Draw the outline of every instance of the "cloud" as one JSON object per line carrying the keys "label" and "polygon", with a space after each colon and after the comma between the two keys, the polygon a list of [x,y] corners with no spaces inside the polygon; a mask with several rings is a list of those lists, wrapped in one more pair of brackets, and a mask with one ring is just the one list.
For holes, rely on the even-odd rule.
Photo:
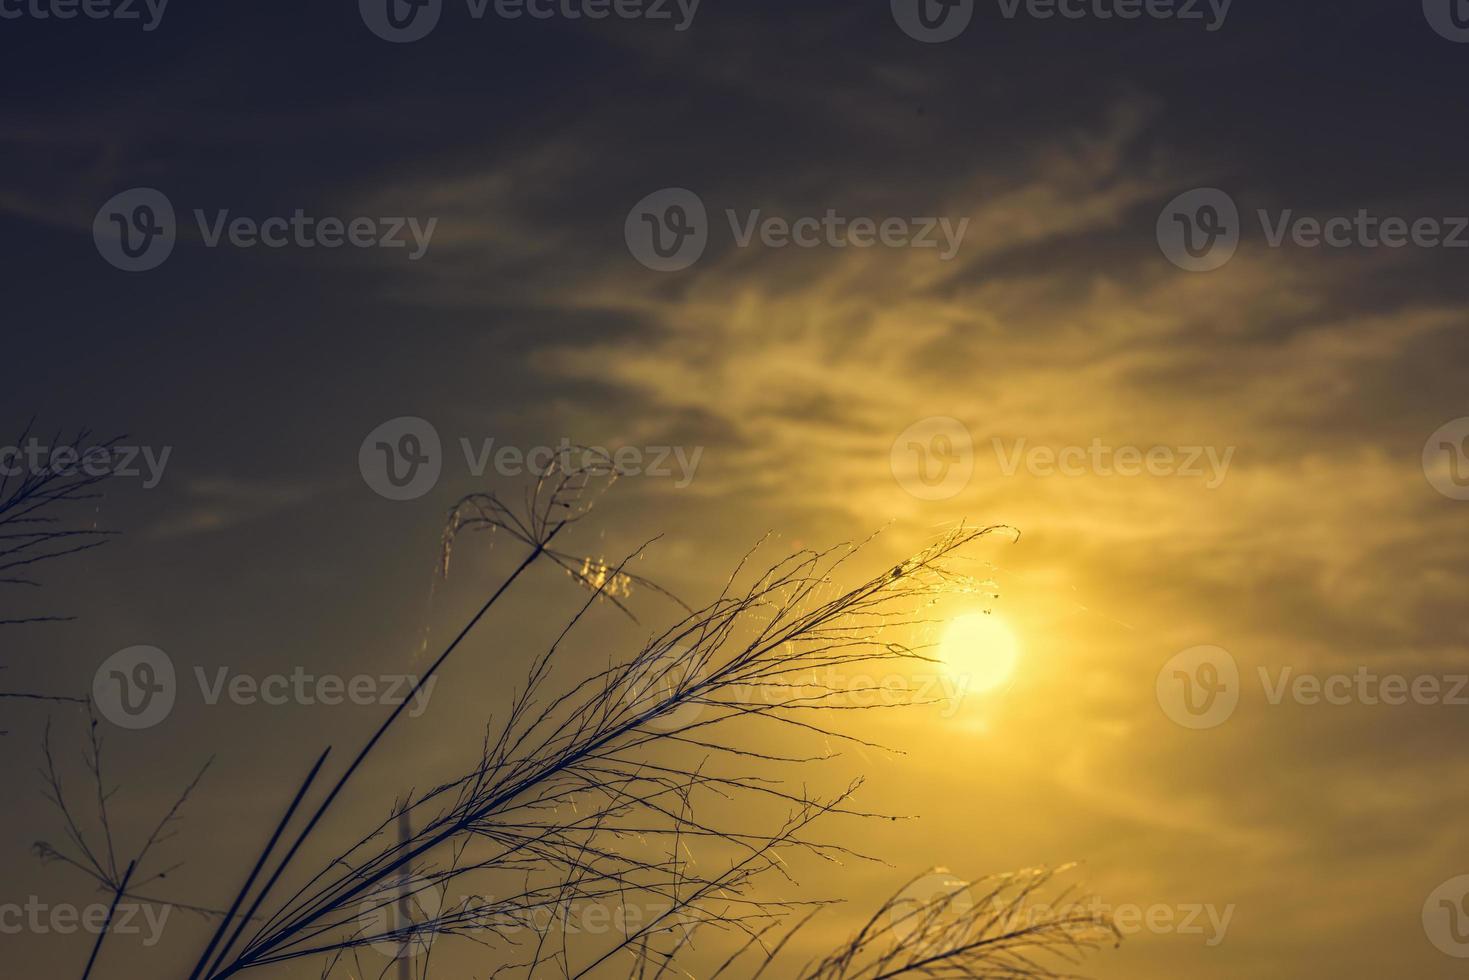
{"label": "cloud", "polygon": [[170,515],[144,530],[143,535],[161,538],[176,537],[220,531],[275,515],[304,503],[322,494],[327,488],[322,484],[304,481],[270,481],[220,477],[191,480],[184,487],[185,502]]}

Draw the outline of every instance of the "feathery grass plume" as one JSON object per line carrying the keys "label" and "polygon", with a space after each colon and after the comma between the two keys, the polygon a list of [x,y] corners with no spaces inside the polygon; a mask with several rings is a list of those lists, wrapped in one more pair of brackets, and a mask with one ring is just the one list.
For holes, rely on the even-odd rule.
{"label": "feathery grass plume", "polygon": [[[53,460],[58,450],[69,450],[77,463],[65,468],[49,464],[32,470],[13,459],[13,465],[0,466],[0,594],[13,604],[16,595],[41,589],[41,582],[34,576],[42,566],[100,546],[116,533],[68,520],[70,506],[103,496],[96,488],[111,476],[110,468],[100,473],[83,464],[91,454],[111,451],[122,437],[92,443],[89,431],[83,429],[67,440],[58,430],[50,441]],[[12,606],[9,611],[0,607],[0,627],[72,621],[75,616],[39,614]],[[86,698],[22,691],[0,690],[0,700],[19,700],[86,703]],[[14,444],[17,449],[25,446],[32,435],[34,420],[30,421]]]}
{"label": "feathery grass plume", "polygon": [[181,866],[180,862],[156,871],[144,867],[154,848],[174,837],[181,812],[213,761],[206,762],[175,799],[131,858],[120,858],[108,804],[116,789],[107,784],[99,722],[88,704],[87,744],[83,752],[83,763],[91,778],[95,808],[93,829],[69,799],[53,747],[49,722],[43,735],[42,748],[45,766],[41,773],[45,784],[45,797],[62,817],[67,843],[61,846],[38,840],[32,847],[43,863],[58,862],[81,872],[109,897],[111,902],[81,978],[87,980],[96,964],[118,905],[124,898],[146,904],[177,907],[201,915],[221,915],[217,910],[165,900],[142,892]]}
{"label": "feathery grass plume", "polygon": [[[68,440],[58,431],[50,441],[52,459],[59,451],[68,450],[77,461],[68,468],[50,464],[31,470],[22,465],[0,467],[0,588],[38,590],[42,584],[33,575],[40,566],[101,546],[113,533],[90,526],[77,526],[64,518],[68,505],[102,498],[96,487],[111,477],[110,469],[99,473],[82,464],[91,453],[111,452],[122,436],[102,442],[90,442],[90,433],[84,429]],[[0,627],[29,623],[68,621],[74,617],[54,615],[0,615]],[[31,438],[34,422],[27,425],[14,445],[21,448]]]}
{"label": "feathery grass plume", "polygon": [[[390,953],[405,976],[429,977],[436,940],[450,936],[488,948],[505,961],[494,976],[681,975],[695,936],[719,935],[766,956],[760,975],[791,936],[771,949],[765,940],[783,925],[830,903],[773,898],[766,884],[792,879],[791,855],[833,862],[875,859],[811,834],[813,823],[830,816],[877,817],[853,804],[859,783],[822,797],[782,777],[784,767],[818,764],[831,753],[759,750],[756,726],[823,744],[873,745],[829,722],[854,706],[830,678],[847,665],[929,660],[897,639],[936,598],[965,583],[954,560],[994,528],[955,528],[918,554],[851,588],[835,583],[855,548],[798,552],[759,572],[747,573],[748,554],[713,602],[683,612],[628,657],[613,659],[576,680],[558,681],[567,638],[603,600],[628,613],[626,587],[646,583],[626,570],[641,548],[614,564],[561,550],[552,543],[581,517],[605,474],[578,470],[543,476],[516,510],[491,493],[466,498],[453,510],[445,538],[445,562],[463,531],[504,532],[528,552],[417,681],[421,690],[530,566],[544,558],[586,588],[586,599],[533,661],[504,718],[488,726],[477,763],[453,780],[397,801],[382,820],[314,871],[299,873],[294,861],[353,775],[365,764],[404,708],[392,712],[301,822],[297,806],[316,793],[321,761],[304,780],[196,965],[190,980],[218,980],[288,961],[316,959],[327,977],[342,966],[363,977],[360,955],[366,946]],[[1082,946],[1079,920],[997,930],[994,918],[960,931],[924,916],[877,973],[857,973],[893,931],[868,926],[845,954],[811,967],[810,980],[887,976],[1044,976],[1012,971],[1026,956]],[[647,911],[609,934],[574,942],[566,920],[578,908],[603,902]],[[1033,888],[995,888],[1023,905]]]}
{"label": "feathery grass plume", "polygon": [[1018,978],[1057,977],[1053,961],[1076,963],[1084,952],[1121,940],[1112,919],[1096,908],[1094,901],[1069,887],[1042,901],[1056,875],[1070,870],[1070,866],[1057,869],[1038,869],[990,877],[972,884],[955,881],[927,896],[909,898],[901,891],[888,900],[843,947],[799,972],[800,980],[883,980],[890,977],[963,978]]}

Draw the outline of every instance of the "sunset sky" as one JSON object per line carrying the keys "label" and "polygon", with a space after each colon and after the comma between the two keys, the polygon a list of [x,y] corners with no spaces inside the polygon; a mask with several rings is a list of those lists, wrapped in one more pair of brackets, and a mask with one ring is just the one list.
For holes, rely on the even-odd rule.
{"label": "sunset sky", "polygon": [[[84,694],[101,662],[125,647],[160,647],[184,673],[409,672],[456,631],[519,556],[512,542],[465,541],[446,581],[434,580],[445,514],[466,493],[523,486],[516,476],[475,475],[461,448],[573,444],[666,453],[670,475],[621,479],[576,533],[579,552],[612,560],[656,536],[637,570],[693,604],[711,600],[753,543],[767,556],[870,538],[851,574],[880,572],[960,522],[1010,525],[970,554],[999,597],[959,596],[935,610],[939,625],[986,608],[1014,634],[1014,671],[949,707],[861,713],[842,723],[895,751],[855,750],[802,778],[826,792],[864,776],[863,805],[916,820],[834,822],[826,833],[888,862],[805,868],[802,896],[844,898],[804,941],[816,956],[909,879],[939,865],[962,877],[1080,861],[1068,878],[1114,907],[1230,910],[1223,935],[1146,928],[1087,958],[1080,972],[1106,980],[1462,977],[1465,961],[1436,948],[1424,903],[1468,868],[1469,688],[1448,697],[1469,669],[1467,502],[1431,435],[1467,415],[1469,248],[1270,245],[1280,217],[1436,219],[1469,215],[1463,172],[1469,46],[1439,35],[1417,3],[1232,4],[1224,22],[1036,18],[979,2],[963,35],[931,45],[905,35],[887,4],[704,0],[692,21],[472,18],[451,0],[432,35],[403,45],[376,38],[350,3],[177,5],[150,32],[135,23],[22,19],[0,21],[0,226],[6,239],[4,445],[26,426],[85,428],[169,455],[160,480],[115,479],[94,515],[118,540],[43,572],[44,589],[0,596],[4,610],[79,617],[0,633],[4,689]],[[178,902],[226,903],[300,776],[328,741],[347,754],[383,715],[380,707],[206,704],[188,680],[168,720],[140,732],[104,725],[120,823],[141,835],[209,755],[217,759],[158,860],[187,863],[160,887]],[[562,575],[539,571],[485,624],[350,804],[364,820],[469,762],[525,666],[585,596]],[[3,902],[98,900],[80,875],[35,859],[31,843],[64,836],[35,773],[47,717],[77,779],[84,714],[64,706],[4,702]],[[209,247],[192,213],[437,218],[427,249]],[[939,248],[739,245],[736,218],[943,219],[963,239]],[[137,186],[162,190],[178,213],[178,243],[160,268],[124,273],[99,256],[92,226],[104,201]],[[1156,236],[1168,202],[1199,187],[1223,190],[1240,210],[1238,251],[1220,269],[1193,273],[1169,261]],[[403,416],[427,420],[442,440],[442,477],[415,500],[387,500],[365,481],[358,454],[370,432]],[[624,237],[639,202],[669,187],[690,190],[707,210],[708,247],[688,269],[649,270]],[[1175,722],[1173,657],[1219,647],[1237,667],[1234,710],[1209,728]],[[1270,696],[1284,676],[1440,678],[1445,704],[1378,703]],[[181,911],[152,950],[119,939],[101,977],[184,977],[208,928]],[[591,671],[667,623],[676,607],[636,589],[637,627],[611,611],[564,656]],[[0,975],[78,976],[90,938],[0,934]],[[441,953],[453,977],[488,977],[498,960],[468,944]],[[317,977],[308,965],[260,976]]]}

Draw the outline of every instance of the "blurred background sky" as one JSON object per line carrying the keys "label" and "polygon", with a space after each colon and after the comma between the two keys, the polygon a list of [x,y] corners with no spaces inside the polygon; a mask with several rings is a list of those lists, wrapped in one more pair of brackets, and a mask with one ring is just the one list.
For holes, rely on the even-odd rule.
{"label": "blurred background sky", "polygon": [[[446,583],[433,584],[444,514],[461,494],[520,481],[470,473],[458,444],[678,447],[700,456],[692,479],[625,478],[578,533],[588,554],[617,556],[661,532],[638,569],[691,601],[711,599],[748,546],[770,531],[775,551],[877,537],[863,559],[881,569],[960,519],[1021,529],[981,549],[1022,652],[1011,683],[959,708],[861,718],[895,753],[849,753],[816,783],[866,775],[865,803],[922,819],[832,828],[891,863],[821,871],[802,888],[851,900],[826,926],[838,935],[911,876],[939,864],[964,877],[1081,859],[1078,878],[1113,904],[1235,907],[1224,939],[1146,930],[1086,961],[1088,975],[1135,980],[1463,975],[1425,933],[1424,901],[1468,868],[1465,706],[1269,704],[1256,670],[1451,676],[1469,672],[1462,540],[1469,508],[1425,479],[1424,441],[1468,410],[1463,249],[1270,246],[1254,212],[1448,218],[1469,213],[1463,171],[1469,48],[1434,31],[1435,4],[1235,2],[1216,31],[1199,21],[1005,18],[999,3],[978,3],[963,35],[932,45],[905,35],[888,4],[704,0],[686,31],[650,19],[475,19],[451,0],[430,36],[398,45],[373,35],[352,3],[173,3],[153,31],[122,20],[0,21],[0,226],[6,254],[2,443],[32,418],[172,452],[158,486],[117,479],[94,514],[119,540],[43,573],[44,590],[3,600],[77,622],[12,628],[1,636],[6,688],[81,694],[114,651],[142,643],[166,650],[180,670],[396,672],[456,628],[517,553],[470,543]],[[120,809],[140,831],[208,755],[219,757],[165,856],[189,862],[168,885],[179,900],[225,902],[298,776],[328,738],[344,750],[381,717],[379,708],[207,705],[187,690],[163,724],[107,734]],[[485,719],[503,707],[516,673],[581,598],[564,577],[542,572],[485,628],[434,695],[432,719],[409,724],[352,812],[378,816],[391,793],[473,760]],[[69,708],[6,705],[2,902],[97,900],[85,881],[28,851],[61,833],[34,774],[43,724],[74,750],[83,717]],[[206,247],[193,209],[241,214],[437,218],[428,250]],[[960,249],[738,247],[723,213],[969,219]],[[1221,481],[1186,475],[1047,475],[1003,465],[1019,439],[1029,446],[1208,447],[1233,454]],[[1171,199],[1200,186],[1224,189],[1243,212],[1243,239],[1229,264],[1207,274],[1181,270],[1160,251],[1154,229]],[[109,197],[138,186],[164,192],[180,216],[177,246],[158,269],[122,272],[99,257],[92,221]],[[430,421],[444,443],[442,478],[414,501],[387,501],[363,480],[358,449],[376,427],[405,415]],[[1205,731],[1176,725],[1159,703],[1158,674],[1175,654],[1204,644],[1228,650],[1244,675],[1234,715]],[[630,208],[664,187],[692,190],[709,209],[709,246],[680,272],[645,269],[623,238]],[[909,427],[935,417],[957,419],[973,441],[943,499],[927,499],[893,457]],[[112,946],[109,977],[171,976],[207,930],[182,917],[154,950]],[[73,976],[84,944],[59,935],[0,935],[8,974]],[[575,655],[592,665],[644,634],[610,615]],[[496,965],[475,949],[445,963],[478,978]],[[647,627],[674,610],[639,595]]]}

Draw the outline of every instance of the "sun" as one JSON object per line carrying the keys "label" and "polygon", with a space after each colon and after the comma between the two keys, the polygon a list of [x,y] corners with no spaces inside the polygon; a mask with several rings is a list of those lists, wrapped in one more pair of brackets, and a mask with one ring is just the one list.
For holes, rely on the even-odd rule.
{"label": "sun", "polygon": [[1014,633],[1001,618],[985,613],[972,613],[955,618],[946,629],[939,648],[939,657],[948,673],[963,684],[968,692],[979,692],[1000,687],[1012,677],[1019,655],[1019,645]]}

